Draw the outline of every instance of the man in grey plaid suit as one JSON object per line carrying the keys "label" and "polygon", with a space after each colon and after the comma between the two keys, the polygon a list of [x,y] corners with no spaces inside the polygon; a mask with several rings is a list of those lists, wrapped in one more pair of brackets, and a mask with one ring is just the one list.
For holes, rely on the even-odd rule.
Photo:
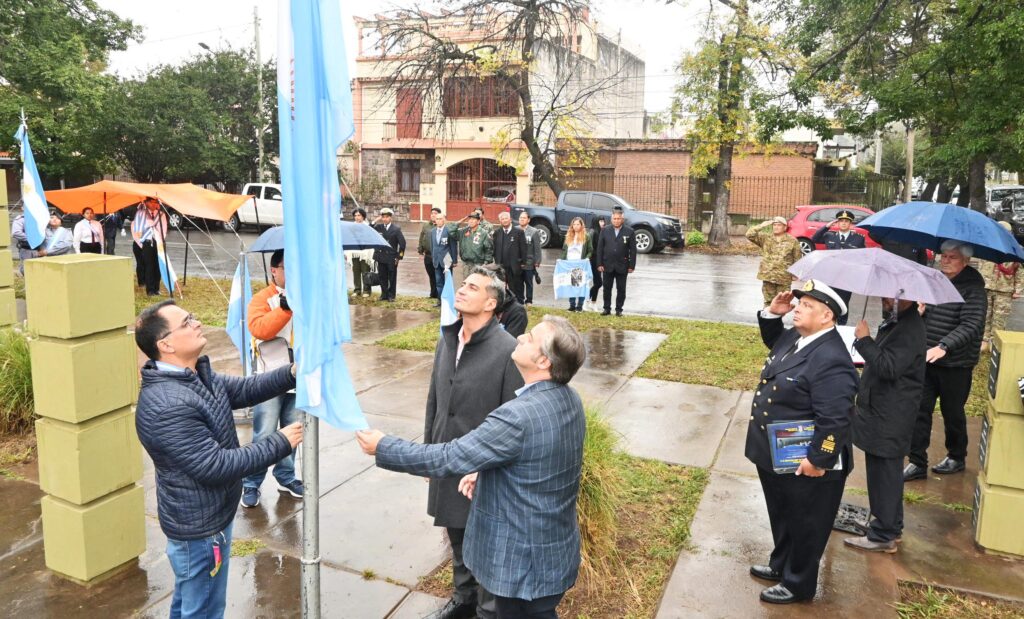
{"label": "man in grey plaid suit", "polygon": [[567,320],[547,315],[533,330],[520,336],[511,357],[526,382],[515,398],[493,411],[477,429],[448,443],[422,445],[372,430],[356,432],[363,452],[376,456],[377,467],[434,478],[461,476],[460,489],[472,500],[463,549],[465,563],[486,590],[495,596],[498,619],[557,619],[556,607],[564,594],[576,581],[580,559],[580,542],[576,510],[586,424],[582,401],[568,383],[586,358],[583,339]]}

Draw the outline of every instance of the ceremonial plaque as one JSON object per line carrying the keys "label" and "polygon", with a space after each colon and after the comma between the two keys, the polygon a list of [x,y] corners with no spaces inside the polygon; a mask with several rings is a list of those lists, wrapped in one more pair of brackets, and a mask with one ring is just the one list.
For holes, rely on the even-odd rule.
{"label": "ceremonial plaque", "polygon": [[799,420],[771,423],[766,427],[774,470],[777,473],[791,473],[796,471],[800,464],[806,457],[812,440],[815,427],[812,420]]}

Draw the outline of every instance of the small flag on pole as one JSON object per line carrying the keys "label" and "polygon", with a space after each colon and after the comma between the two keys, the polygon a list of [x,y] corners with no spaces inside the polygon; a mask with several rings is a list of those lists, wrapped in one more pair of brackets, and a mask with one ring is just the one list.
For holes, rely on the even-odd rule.
{"label": "small flag on pole", "polygon": [[453,275],[450,269],[445,269],[445,279],[440,299],[441,305],[441,311],[440,324],[442,328],[448,325],[455,323],[458,319],[458,314],[455,308],[455,293],[454,288]]}
{"label": "small flag on pole", "polygon": [[155,238],[160,277],[171,296],[173,296],[176,286],[176,274],[166,253],[164,242],[160,235]]}
{"label": "small flag on pole", "polygon": [[226,330],[228,335],[240,353],[244,375],[249,375],[252,371],[250,348],[251,337],[247,319],[247,309],[252,297],[251,281],[249,275],[247,260],[243,253],[233,278],[229,300]]}
{"label": "small flag on pole", "polygon": [[30,145],[26,120],[22,111],[21,123],[14,137],[21,143],[21,153],[23,164],[23,176],[21,185],[26,238],[31,248],[38,248],[43,242],[45,238],[45,231],[49,219],[47,206],[33,153]]}

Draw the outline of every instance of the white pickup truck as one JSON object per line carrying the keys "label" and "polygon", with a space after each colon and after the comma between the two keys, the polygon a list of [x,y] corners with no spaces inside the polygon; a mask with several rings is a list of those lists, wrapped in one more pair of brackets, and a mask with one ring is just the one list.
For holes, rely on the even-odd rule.
{"label": "white pickup truck", "polygon": [[252,196],[256,199],[246,201],[230,219],[224,225],[226,229],[238,231],[243,225],[262,226],[283,225],[283,207],[281,185],[265,183],[249,183],[244,186],[242,191],[244,195]]}

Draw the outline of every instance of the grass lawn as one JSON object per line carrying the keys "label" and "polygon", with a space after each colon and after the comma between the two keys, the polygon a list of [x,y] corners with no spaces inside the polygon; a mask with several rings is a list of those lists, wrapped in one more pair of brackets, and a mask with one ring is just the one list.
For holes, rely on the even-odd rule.
{"label": "grass lawn", "polygon": [[[624,496],[617,513],[618,533],[616,547],[618,558],[613,564],[610,574],[591,583],[582,578],[566,595],[559,607],[559,615],[567,617],[652,617],[677,557],[690,539],[690,525],[708,480],[708,473],[705,469],[676,466],[617,453],[616,468],[624,483]],[[441,597],[449,597],[452,586],[451,568],[450,563],[419,582],[418,590]]]}
{"label": "grass lawn", "polygon": [[894,605],[900,619],[1016,619],[1024,616],[1024,605],[988,597],[974,595],[950,589],[922,585],[901,580],[898,585],[901,600]]}

